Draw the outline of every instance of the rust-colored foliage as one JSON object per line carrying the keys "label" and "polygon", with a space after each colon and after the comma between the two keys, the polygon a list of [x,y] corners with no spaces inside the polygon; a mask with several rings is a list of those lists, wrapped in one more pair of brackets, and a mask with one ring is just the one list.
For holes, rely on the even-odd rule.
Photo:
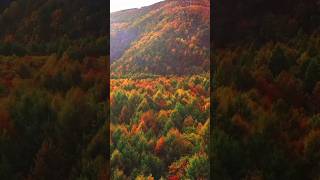
{"label": "rust-colored foliage", "polygon": [[169,175],[168,180],[179,180],[181,179],[177,176],[170,176]]}
{"label": "rust-colored foliage", "polygon": [[[112,116],[116,119],[120,116],[119,121],[111,124],[111,136],[119,137],[119,131],[115,131],[114,128],[124,129],[121,132],[121,143],[118,147],[119,152],[125,152],[121,155],[129,157],[126,153],[128,148],[133,152],[138,152],[143,155],[137,159],[143,159],[135,163],[140,164],[136,168],[141,169],[147,164],[152,163],[152,176],[156,178],[162,177],[166,179],[175,178],[182,179],[186,177],[186,173],[187,159],[181,161],[179,158],[182,154],[188,157],[194,152],[192,150],[195,146],[192,138],[198,138],[199,140],[204,137],[202,130],[205,122],[209,117],[210,100],[208,94],[203,86],[208,82],[208,76],[195,75],[190,77],[181,77],[177,76],[171,77],[142,78],[132,79],[111,79],[111,105],[117,105],[123,109]],[[128,164],[123,164],[117,163],[112,168],[124,169],[127,168],[130,170],[134,169]],[[124,121],[127,114],[126,106],[130,109],[131,118]],[[204,141],[200,140],[199,151],[203,151],[205,147]],[[114,98],[120,92],[126,101],[121,102],[120,98]],[[174,120],[181,120],[181,127],[176,127]],[[192,133],[186,132],[184,128],[189,128]],[[197,90],[193,92],[190,90],[193,86]],[[172,173],[168,173],[171,177],[164,174],[172,170]],[[111,144],[116,145],[118,142],[112,141]],[[189,111],[182,109],[187,107],[191,110]],[[198,85],[191,82],[197,81]],[[177,106],[178,110],[174,108],[178,102]],[[178,158],[174,161],[172,157]],[[129,177],[130,173],[125,175]],[[192,102],[193,104],[189,107]]]}
{"label": "rust-colored foliage", "polygon": [[180,179],[184,176],[185,172],[186,169],[188,165],[188,161],[186,159],[182,159],[184,160],[181,160],[177,162],[175,162],[169,166],[169,172],[171,176],[169,177],[172,177]]}
{"label": "rust-colored foliage", "polygon": [[165,140],[163,136],[161,136],[157,141],[155,148],[155,152],[158,154],[161,154],[163,152],[165,145]]}

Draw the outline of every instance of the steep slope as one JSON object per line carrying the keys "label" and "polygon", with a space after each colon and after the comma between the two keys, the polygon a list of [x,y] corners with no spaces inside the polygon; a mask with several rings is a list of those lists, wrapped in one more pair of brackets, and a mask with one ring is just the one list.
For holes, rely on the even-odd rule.
{"label": "steep slope", "polygon": [[111,14],[111,37],[110,41],[111,73],[113,76],[138,73],[157,74],[189,74],[201,72],[209,70],[210,12],[210,2],[207,0],[196,1],[186,0],[168,0],[150,6],[139,9],[133,9],[117,12]]}

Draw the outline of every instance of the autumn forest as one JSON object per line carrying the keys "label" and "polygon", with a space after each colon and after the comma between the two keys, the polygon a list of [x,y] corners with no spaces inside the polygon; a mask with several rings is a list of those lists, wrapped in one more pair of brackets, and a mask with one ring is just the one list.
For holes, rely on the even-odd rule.
{"label": "autumn forest", "polygon": [[209,145],[210,129],[210,33],[210,2],[206,0],[199,1],[163,1],[150,6],[139,9],[132,9],[111,13],[110,56],[111,66],[110,71],[111,75],[110,90],[110,151],[111,179],[117,179],[121,180],[132,179],[142,180],[147,179],[168,179],[172,180],[185,179],[209,179],[209,172],[210,166],[209,157],[210,149]]}
{"label": "autumn forest", "polygon": [[14,180],[27,179],[31,180],[42,179],[48,180],[69,179],[107,179],[108,175],[107,160],[105,154],[108,144],[107,138],[108,96],[106,92],[108,81],[106,77],[107,43],[107,28],[103,14],[106,1],[102,0],[89,1],[77,0],[69,1],[47,0],[0,0],[0,7],[0,158],[0,179],[7,180]]}
{"label": "autumn forest", "polygon": [[107,180],[255,180],[315,180],[320,178],[320,6],[319,0],[245,0],[241,1],[227,0],[165,0],[143,7],[122,10],[110,13],[105,11],[109,1],[102,0],[0,0],[0,180]]}
{"label": "autumn forest", "polygon": [[211,150],[210,155],[211,164],[210,179],[226,179],[307,180],[320,179],[319,167],[320,138],[319,134],[320,106],[319,95],[320,81],[320,36],[319,27],[320,7],[318,2],[314,0],[306,1],[292,0],[274,1],[276,0],[262,1],[257,0],[249,1],[238,1],[226,0],[217,2],[213,14],[213,19],[215,19],[213,32],[212,61],[211,67],[214,71],[212,89],[212,126],[210,141]]}

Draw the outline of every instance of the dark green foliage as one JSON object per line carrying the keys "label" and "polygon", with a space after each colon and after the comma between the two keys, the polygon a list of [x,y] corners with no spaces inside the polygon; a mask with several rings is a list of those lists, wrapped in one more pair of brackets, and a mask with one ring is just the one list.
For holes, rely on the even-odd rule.
{"label": "dark green foliage", "polygon": [[211,176],[215,179],[238,179],[244,175],[246,168],[246,161],[245,152],[240,143],[220,130],[215,129],[215,130],[211,137],[211,151],[212,159]]}
{"label": "dark green foliage", "polygon": [[187,172],[187,176],[192,179],[200,178],[204,178],[209,177],[210,171],[210,167],[209,160],[207,157],[201,156],[195,156],[190,159],[190,164],[186,171]]}
{"label": "dark green foliage", "polygon": [[208,178],[209,161],[207,157],[209,138],[209,91],[204,90],[208,80],[208,74],[201,75],[164,77],[158,77],[131,79],[111,79],[111,85],[112,89],[110,98],[111,102],[111,125],[110,129],[111,133],[111,170],[121,178],[125,176],[131,179],[146,177],[157,179],[176,176],[182,179],[195,178]]}
{"label": "dark green foliage", "polygon": [[277,47],[273,52],[272,56],[269,63],[269,67],[274,76],[277,76],[280,72],[289,68],[289,64],[288,60],[283,51],[280,47]]}
{"label": "dark green foliage", "polygon": [[161,175],[162,175],[164,170],[165,170],[164,167],[163,161],[161,160],[157,157],[151,154],[145,154],[147,155],[142,155],[142,161],[141,159],[142,169],[143,173],[147,175],[150,174],[152,174],[154,178],[159,179],[160,179]]}
{"label": "dark green foliage", "polygon": [[[2,87],[0,105],[1,109],[0,116],[0,155],[1,177],[8,179],[74,179],[78,178],[101,179],[106,178],[107,161],[104,156],[107,148],[107,141],[108,137],[105,124],[108,116],[106,96],[104,87],[107,83],[102,74],[104,73],[103,59],[93,58],[90,67],[82,63],[64,57],[60,59],[53,57],[41,57],[31,56],[22,58],[14,57],[1,57],[0,62],[1,75],[0,80]],[[89,87],[81,87],[90,81],[93,85]],[[14,80],[6,77],[14,76],[16,85],[12,86]],[[8,70],[6,66],[10,66],[13,68]],[[90,71],[95,73],[95,79]]]}
{"label": "dark green foliage", "polygon": [[0,43],[0,54],[3,55],[10,55],[23,56],[27,53],[25,48],[20,44],[14,43]]}
{"label": "dark green foliage", "polygon": [[320,81],[320,59],[318,56],[313,58],[310,61],[305,73],[305,81],[306,89],[310,92],[312,91],[315,86],[316,83]]}
{"label": "dark green foliage", "polygon": [[215,60],[213,65],[214,71],[215,89],[212,97],[214,102],[213,112],[216,124],[211,130],[211,178],[216,179],[314,179],[319,177],[319,166],[316,162],[319,157],[319,112],[317,95],[320,69],[318,56],[319,46],[314,42],[320,39],[318,31],[311,35],[305,34],[294,37],[289,41],[281,42],[269,42],[261,45],[247,43],[236,43],[238,47],[218,49],[214,56]]}
{"label": "dark green foliage", "polygon": [[84,59],[84,54],[83,54],[81,49],[78,47],[69,47],[66,52],[66,53],[70,58],[75,60],[82,61],[83,57]]}
{"label": "dark green foliage", "polygon": [[105,75],[106,56],[108,40],[105,13],[107,1],[103,0],[86,1],[80,0],[65,1],[55,0],[0,0],[0,137],[0,179],[44,179],[48,180],[65,179],[107,179],[108,159],[104,156],[108,145],[109,134],[106,129],[106,123],[108,119],[108,95],[106,90],[108,85]]}
{"label": "dark green foliage", "polygon": [[6,87],[2,84],[0,82],[0,96],[4,94],[6,91]]}
{"label": "dark green foliage", "polygon": [[[74,1],[51,1],[43,0],[35,2],[32,0],[15,0],[8,3],[7,8],[0,12],[0,23],[1,27],[0,34],[0,41],[6,43],[0,43],[0,55],[13,55],[22,56],[26,54],[33,55],[42,55],[56,53],[60,55],[69,48],[86,43],[81,48],[81,52],[89,56],[98,56],[106,54],[107,44],[106,39],[107,25],[105,22],[105,9],[107,2],[103,0],[87,1],[78,0]],[[75,59],[79,59],[79,55],[76,55]],[[0,6],[0,10],[5,7]],[[89,43],[86,39],[91,39]],[[63,45],[60,41],[64,41]]]}
{"label": "dark green foliage", "polygon": [[286,41],[291,38],[296,36],[299,33],[311,33],[319,27],[319,5],[317,0],[309,0],[308,2],[297,0],[284,0],[280,1],[276,0],[248,0],[235,2],[231,0],[216,1],[213,11],[213,16],[216,20],[213,25],[214,27],[212,36],[214,40],[213,45],[218,48],[223,48],[227,46],[231,46],[235,47],[239,45],[249,44],[255,42],[259,45],[264,44],[270,41]]}
{"label": "dark green foliage", "polygon": [[182,125],[183,121],[188,114],[187,113],[185,106],[180,103],[177,103],[173,111],[174,111],[171,115],[170,119],[171,119],[175,126],[176,128],[177,126],[180,130],[182,127]]}

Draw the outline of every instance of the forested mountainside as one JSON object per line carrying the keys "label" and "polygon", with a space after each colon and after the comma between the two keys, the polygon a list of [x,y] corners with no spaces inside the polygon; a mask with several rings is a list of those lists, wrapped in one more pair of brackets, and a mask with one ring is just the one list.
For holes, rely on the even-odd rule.
{"label": "forested mountainside", "polygon": [[209,156],[210,98],[210,82],[209,78],[210,56],[210,0],[166,0],[147,7],[116,12],[111,14],[111,30],[110,49],[111,63],[110,125],[111,179],[151,179],[167,179],[171,180],[186,179],[209,179]]}
{"label": "forested mountainside", "polygon": [[210,101],[210,89],[209,74],[184,77],[161,77],[134,79],[130,78],[126,79],[111,79],[110,110],[110,120],[111,179],[121,179],[125,180],[138,179],[148,179],[152,180],[167,179],[171,180],[186,179],[209,179],[209,169],[210,165],[208,153],[209,153]]}
{"label": "forested mountainside", "polygon": [[41,179],[51,180],[64,179],[107,179],[108,173],[106,152],[108,147],[108,138],[107,119],[108,115],[107,81],[105,74],[104,57],[98,58],[85,58],[83,62],[64,56],[60,58],[53,56],[27,56],[19,58],[15,56],[0,56],[0,173],[1,179],[13,180],[24,179],[32,180]]}
{"label": "forested mountainside", "polygon": [[107,1],[102,0],[0,0],[0,153],[0,179],[13,180],[27,179],[31,180],[44,179],[48,180],[83,179],[97,179],[106,180],[108,176],[108,159],[106,155],[108,147],[108,96],[107,92],[108,86],[107,54],[108,36],[105,12]]}
{"label": "forested mountainside", "polygon": [[41,54],[61,53],[68,49],[74,53],[91,55],[95,54],[105,54],[106,50],[102,48],[107,42],[108,35],[107,33],[106,12],[107,1],[103,0],[70,0],[66,1],[60,0],[2,0],[0,3],[0,54],[12,55]]}
{"label": "forested mountainside", "polygon": [[319,4],[316,0],[304,1],[282,1],[264,0],[235,2],[230,0],[216,1],[213,34],[214,44],[211,68],[214,70],[213,78],[212,101],[213,127],[211,133],[211,179],[264,179],[268,180],[279,179],[299,179],[311,180],[319,178],[320,126],[320,61]]}
{"label": "forested mountainside", "polygon": [[213,81],[215,86],[211,97],[213,102],[213,119],[214,125],[211,138],[212,176],[218,179],[244,179],[248,178],[269,179],[315,179],[319,177],[319,148],[320,96],[320,58],[319,34],[307,36],[299,36],[286,43],[274,42],[269,42],[260,47],[250,46],[252,45],[216,50],[214,56],[216,71]]}
{"label": "forested mountainside", "polygon": [[261,44],[273,40],[277,41],[278,40],[285,41],[295,36],[298,32],[303,33],[312,33],[318,26],[320,19],[320,4],[318,0],[307,0],[309,1],[299,0],[251,0],[238,1],[228,0],[221,0],[214,3],[213,17],[214,21],[213,37],[214,41],[213,45],[216,47],[229,46],[233,44],[241,42],[245,43],[254,41]]}
{"label": "forested mountainside", "polygon": [[156,74],[176,74],[180,75],[208,71],[210,58],[209,56],[210,40],[210,0],[191,1],[187,0],[167,0],[150,6],[139,9],[133,9],[116,12],[111,14],[111,37],[110,41],[111,73],[114,76],[137,73]]}

